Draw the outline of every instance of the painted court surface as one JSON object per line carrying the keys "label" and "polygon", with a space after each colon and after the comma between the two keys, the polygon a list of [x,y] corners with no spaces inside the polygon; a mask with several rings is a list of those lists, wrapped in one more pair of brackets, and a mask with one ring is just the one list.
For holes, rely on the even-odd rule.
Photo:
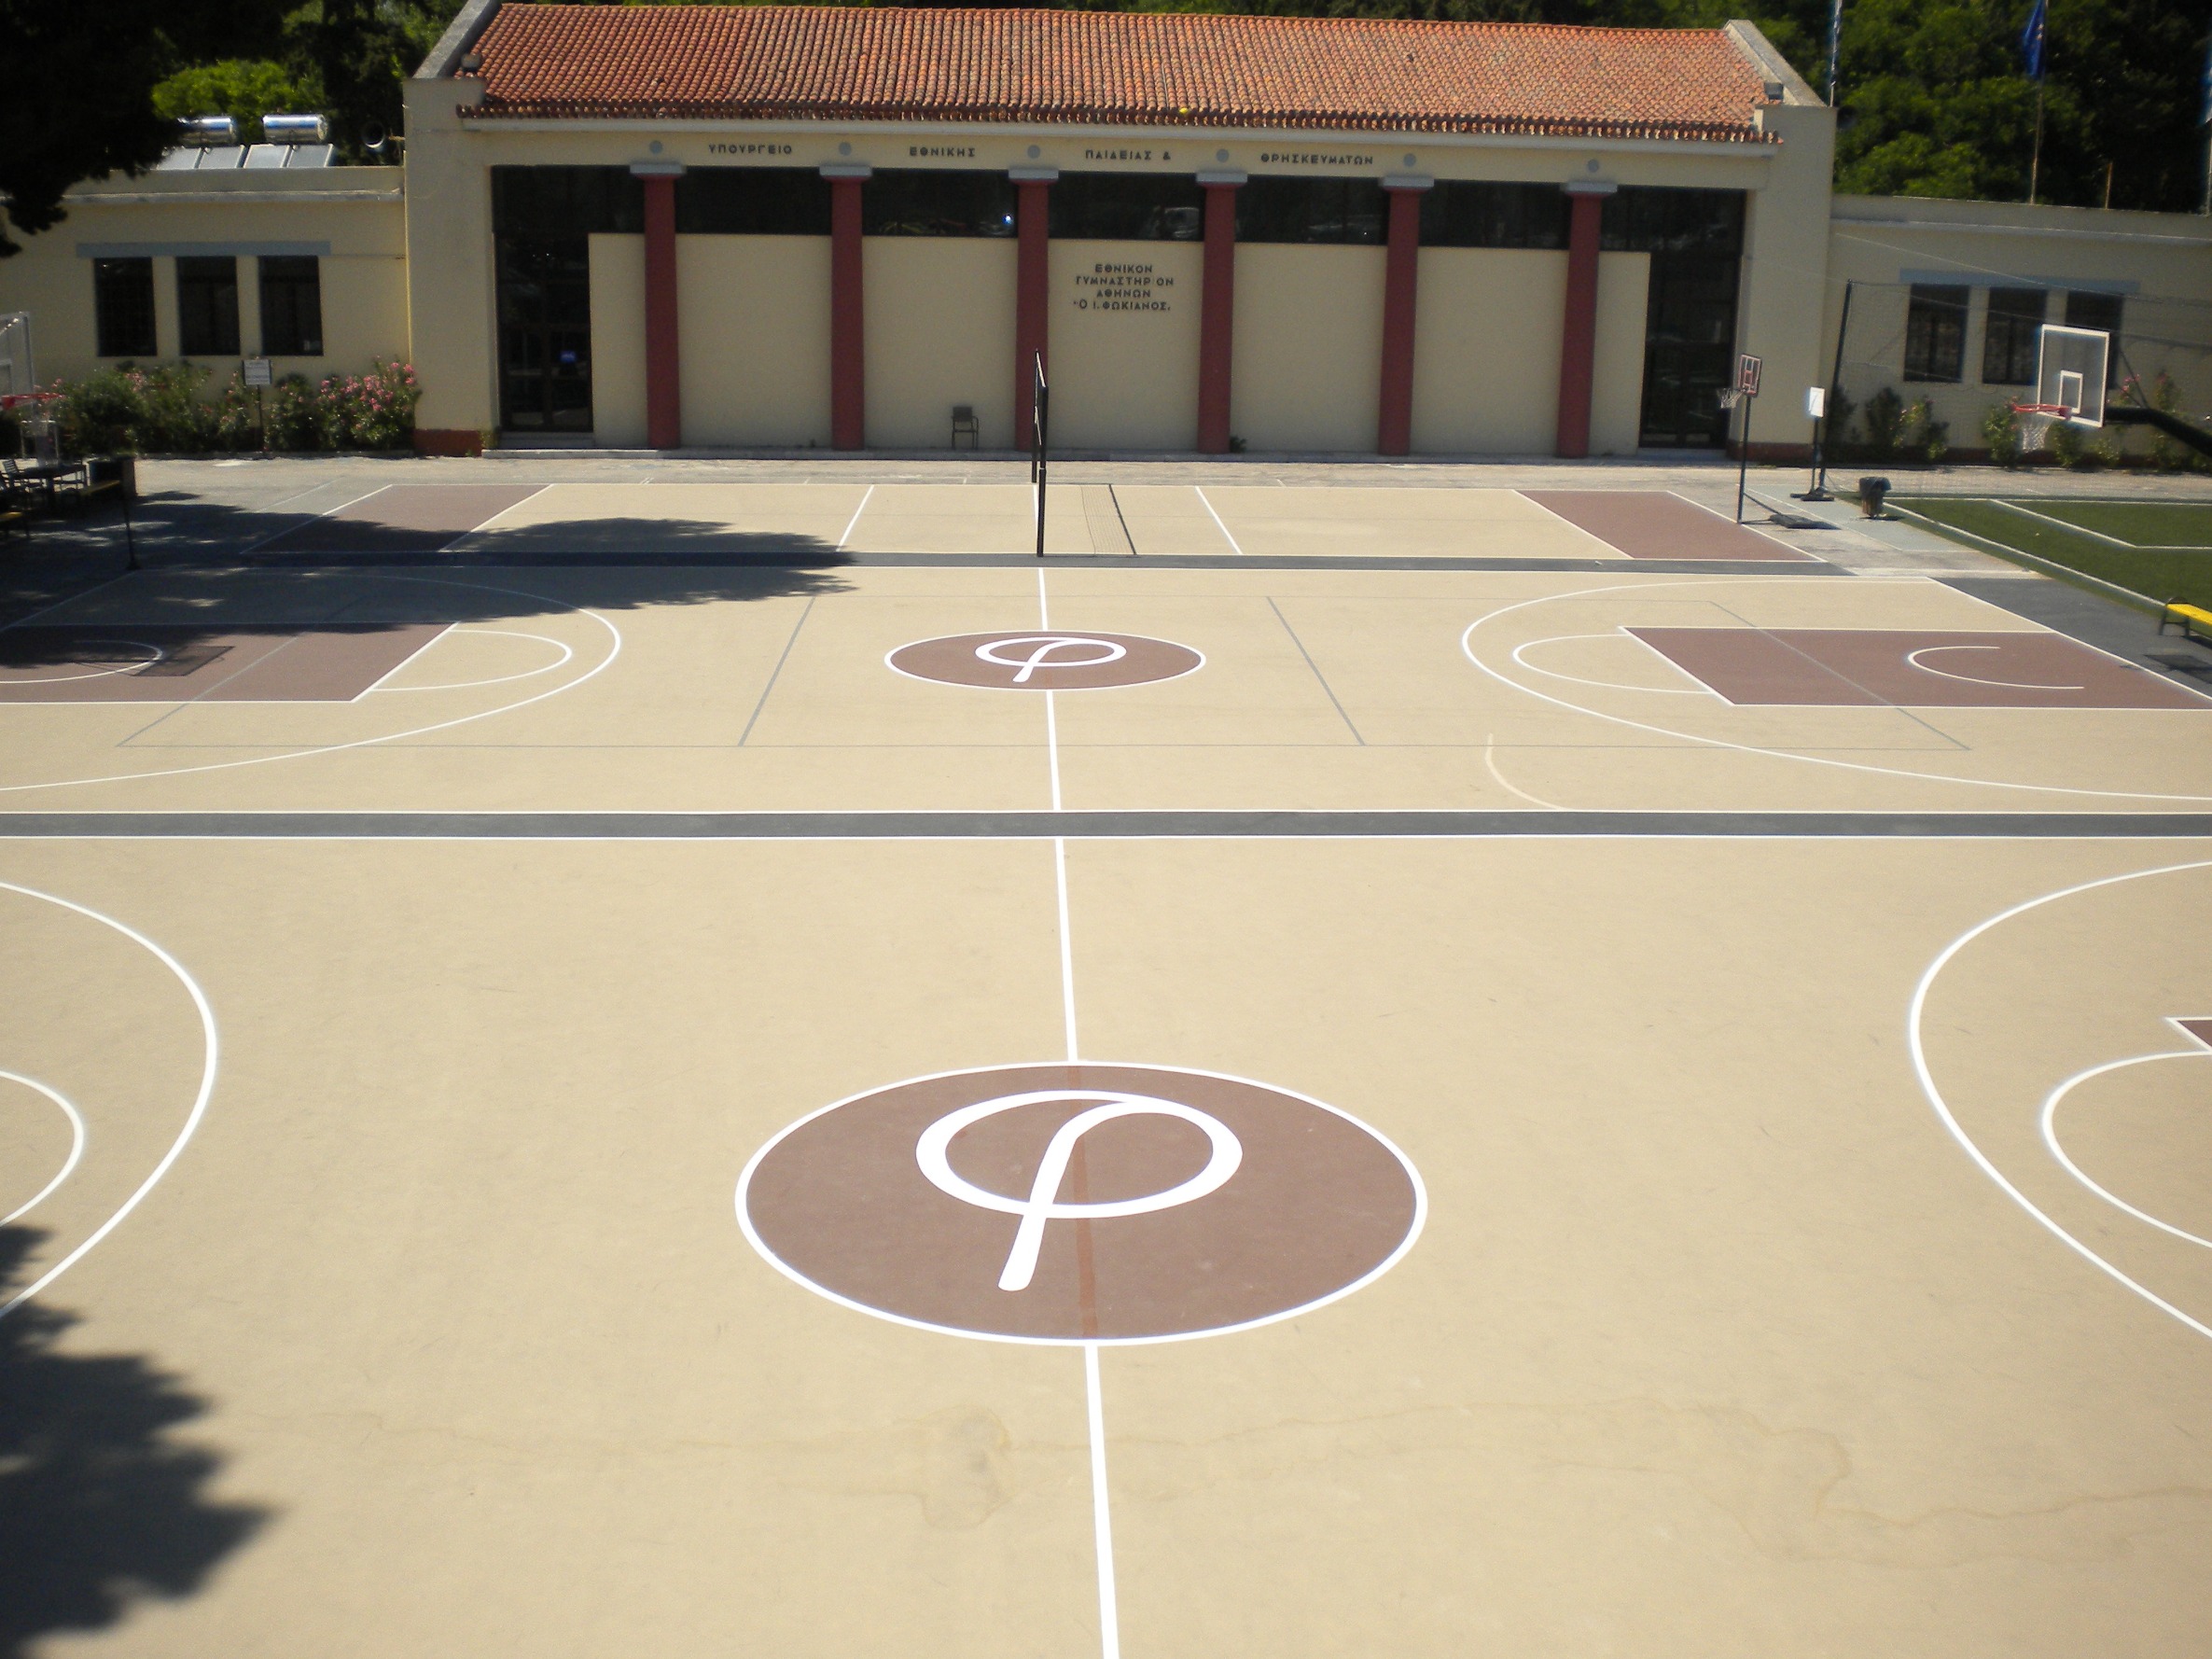
{"label": "painted court surface", "polygon": [[35,1655],[1345,1655],[2200,1654],[2212,1610],[2212,711],[2204,678],[2043,626],[2040,579],[1851,566],[1665,491],[1120,481],[1056,486],[1040,570],[1021,483],[594,481],[407,483],[285,511],[182,506],[148,531],[145,571],[102,566],[11,611],[0,637],[0,1235],[15,1300],[0,1321],[0,1638]]}

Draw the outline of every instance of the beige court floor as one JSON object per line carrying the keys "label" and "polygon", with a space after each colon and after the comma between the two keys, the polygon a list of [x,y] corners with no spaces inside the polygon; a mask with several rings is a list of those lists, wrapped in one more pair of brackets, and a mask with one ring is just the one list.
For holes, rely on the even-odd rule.
{"label": "beige court floor", "polygon": [[[1622,558],[1621,552],[1513,490],[1481,488],[1070,483],[1047,488],[1047,552],[1117,555],[1489,557],[1585,560]],[[1035,547],[1035,493],[1023,483],[765,484],[661,481],[550,484],[487,521],[453,545],[457,551],[502,553],[671,552],[752,539],[764,548],[873,554],[1031,552]]]}
{"label": "beige court floor", "polygon": [[[2166,1016],[2212,1011],[2211,875],[2197,843],[1685,839],[1070,843],[1065,946],[1084,1053],[1260,1078],[1358,1113],[1406,1150],[1430,1192],[1429,1227],[1401,1264],[1348,1300],[1266,1330],[1104,1356],[1101,1375],[1125,1655],[1344,1655],[2197,1654],[2212,1603],[2212,1346],[2205,1253],[2094,1198],[2040,1144],[2038,1103],[2084,1069],[2179,1047]],[[202,1071],[202,1028],[182,980],[96,916],[135,927],[203,992],[222,1051],[198,1135],[136,1210],[40,1299],[48,1371],[101,1377],[123,1423],[132,1377],[158,1372],[201,1476],[132,1486],[113,1572],[170,1540],[168,1590],[87,1631],[38,1626],[39,1655],[690,1654],[1078,1656],[1098,1652],[1082,1368],[1076,1353],[967,1342],[873,1320],[795,1287],[746,1248],[730,1206],[744,1159],[783,1124],[844,1094],[933,1071],[1057,1056],[1064,1014],[1051,842],[434,843],[0,841],[0,879],[86,909],[0,889],[0,1061],[79,1102],[91,1128],[84,1165],[34,1214],[41,1265],[81,1242],[178,1131]],[[2147,1212],[2201,1231],[2207,1055],[2112,1070],[2068,1094],[2061,1134],[2084,1171]],[[2102,882],[1992,926],[1932,980],[1919,1025],[1933,1096],[1913,1070],[1913,987],[1949,944],[2023,902]],[[49,1158],[60,1144],[19,1091],[2,1146]],[[2173,1307],[2163,1312],[2039,1226],[2024,1199]],[[85,1498],[133,1467],[80,1447]],[[2020,1194],[2010,1196],[1943,1126],[1940,1104]]]}
{"label": "beige court floor", "polygon": [[[130,575],[62,605],[39,621],[126,633],[132,624],[439,623],[443,634],[351,703],[0,704],[0,811],[183,808],[416,810],[1010,810],[1069,809],[2163,810],[2212,802],[2211,705],[2162,709],[1735,705],[1688,676],[1631,628],[1937,630],[2000,639],[2042,632],[2011,613],[1926,579],[1661,575],[1623,563],[1621,573],[850,566],[833,569],[406,568]],[[931,636],[1040,627],[1158,636],[1203,653],[1203,670],[1162,684],[1068,692],[1041,695],[923,683],[889,670],[887,653]]]}

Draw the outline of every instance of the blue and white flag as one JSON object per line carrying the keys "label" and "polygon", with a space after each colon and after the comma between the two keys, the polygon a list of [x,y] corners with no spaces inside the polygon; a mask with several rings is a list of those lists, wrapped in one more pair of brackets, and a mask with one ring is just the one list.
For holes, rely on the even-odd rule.
{"label": "blue and white flag", "polygon": [[2021,36],[2021,45],[2024,59],[2027,77],[2038,81],[2043,78],[2046,26],[2046,0],[2037,0]]}

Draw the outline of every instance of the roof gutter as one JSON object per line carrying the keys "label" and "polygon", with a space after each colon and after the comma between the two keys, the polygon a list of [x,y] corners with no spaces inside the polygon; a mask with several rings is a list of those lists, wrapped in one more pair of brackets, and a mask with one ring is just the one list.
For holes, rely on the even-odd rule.
{"label": "roof gutter", "polygon": [[414,79],[437,79],[449,77],[458,71],[462,59],[471,51],[496,14],[503,0],[467,0],[415,73]]}
{"label": "roof gutter", "polygon": [[480,134],[503,132],[773,132],[829,136],[865,132],[893,136],[913,135],[1132,140],[1190,144],[1289,142],[1312,145],[1592,151],[1679,155],[1688,152],[1716,159],[1769,160],[1781,142],[1771,135],[1753,135],[1740,140],[1621,138],[1590,135],[1441,133],[1399,130],[1359,132],[1335,129],[1149,127],[1061,123],[831,120],[823,118],[767,120],[628,118],[506,118],[472,110],[461,130]]}

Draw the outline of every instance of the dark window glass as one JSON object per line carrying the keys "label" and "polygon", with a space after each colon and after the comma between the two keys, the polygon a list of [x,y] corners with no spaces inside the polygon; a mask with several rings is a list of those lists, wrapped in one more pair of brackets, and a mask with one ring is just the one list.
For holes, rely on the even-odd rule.
{"label": "dark window glass", "polygon": [[1903,377],[1906,382],[1957,383],[1962,379],[1965,328],[1969,291],[1964,286],[1912,285],[1907,318]]}
{"label": "dark window glass", "polygon": [[2117,385],[2120,362],[2120,344],[2123,302],[2121,295],[2095,292],[2069,291],[2066,297],[2066,327],[2103,331],[2111,337],[2108,356],[2108,385]]}
{"label": "dark window glass", "polygon": [[1566,247],[1569,207],[1568,198],[1557,185],[1457,181],[1440,181],[1422,196],[1420,243],[1426,247],[1500,247],[1556,249]]}
{"label": "dark window glass", "polygon": [[152,259],[148,258],[97,258],[93,260],[93,276],[98,356],[110,357],[154,356],[157,351]]}
{"label": "dark window glass", "polygon": [[1064,174],[1050,190],[1050,235],[1062,239],[1201,241],[1203,234],[1203,192],[1194,177],[1184,174]]}
{"label": "dark window glass", "polygon": [[1727,439],[1727,416],[1718,394],[1733,382],[1746,199],[1741,191],[1628,187],[1607,198],[1601,218],[1601,248],[1650,255],[1640,443],[1656,447],[1719,448]]}
{"label": "dark window glass", "polygon": [[1252,177],[1237,193],[1236,235],[1239,242],[1378,245],[1385,241],[1387,208],[1385,193],[1378,180],[1362,179]]}
{"label": "dark window glass", "polygon": [[830,232],[830,185],[814,169],[719,167],[691,170],[677,177],[675,188],[675,229],[679,233],[828,236]]}
{"label": "dark window glass", "polygon": [[1982,382],[1989,385],[2032,385],[2037,374],[2040,329],[2046,319],[2046,291],[2033,288],[1990,289],[1985,323]]}
{"label": "dark window glass", "polygon": [[263,354],[269,356],[321,356],[323,349],[319,259],[312,256],[263,256],[258,261],[259,302]]}
{"label": "dark window glass", "polygon": [[587,432],[592,428],[589,239],[584,235],[517,234],[501,235],[496,242],[498,325],[502,425],[507,430]]}
{"label": "dark window glass", "polygon": [[1607,251],[1644,251],[1673,256],[1697,255],[1732,260],[1742,257],[1745,221],[1745,197],[1742,191],[1627,186],[1604,201],[1600,245]]}
{"label": "dark window glass", "polygon": [[179,322],[179,347],[181,356],[236,356],[241,348],[236,257],[179,257],[175,262]]}
{"label": "dark window glass", "polygon": [[862,187],[863,234],[889,236],[1013,237],[1016,233],[1016,197],[1014,185],[1004,174],[966,171],[902,170],[877,171]]}
{"label": "dark window glass", "polygon": [[643,233],[643,195],[641,182],[622,167],[495,167],[492,170],[494,233],[567,236],[599,233]]}

